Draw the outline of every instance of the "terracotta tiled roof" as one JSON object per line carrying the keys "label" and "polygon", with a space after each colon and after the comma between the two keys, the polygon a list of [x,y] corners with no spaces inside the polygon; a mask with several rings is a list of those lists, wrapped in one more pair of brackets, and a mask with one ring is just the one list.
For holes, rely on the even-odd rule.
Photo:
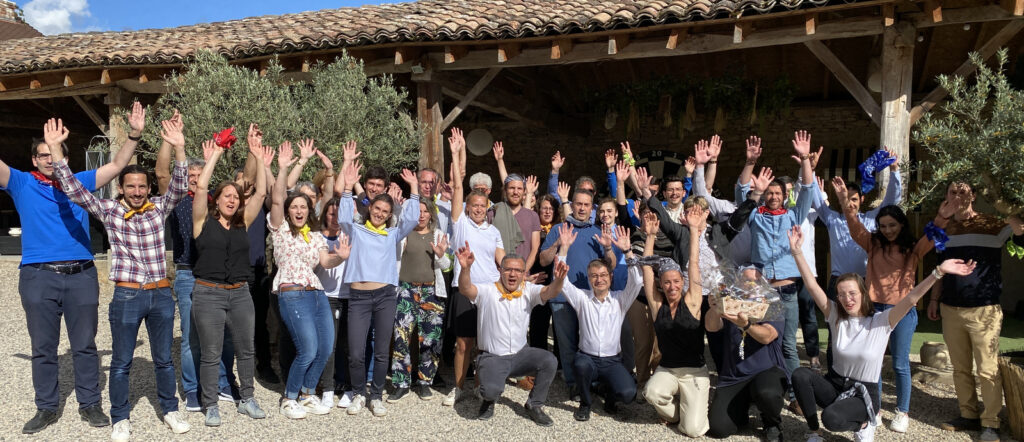
{"label": "terracotta tiled roof", "polygon": [[13,22],[4,20],[0,20],[0,40],[18,39],[43,36],[43,34],[25,23]]}
{"label": "terracotta tiled roof", "polygon": [[267,16],[173,28],[136,31],[68,34],[0,42],[0,75],[72,67],[129,64],[175,64],[184,61],[197,49],[212,49],[233,58],[244,58],[274,53],[368,45],[391,42],[500,39],[594,31],[714,18],[740,14],[761,13],[855,1],[851,0],[645,0],[623,1],[591,0],[426,0],[417,2],[325,10],[275,16]]}

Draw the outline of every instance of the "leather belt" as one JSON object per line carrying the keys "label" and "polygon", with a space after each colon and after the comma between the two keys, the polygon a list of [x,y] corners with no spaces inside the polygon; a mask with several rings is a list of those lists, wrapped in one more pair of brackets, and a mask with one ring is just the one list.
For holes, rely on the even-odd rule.
{"label": "leather belt", "polygon": [[79,273],[94,267],[94,261],[85,261],[83,262],[48,263],[41,263],[25,264],[28,266],[60,274],[71,275]]}
{"label": "leather belt", "polygon": [[180,271],[183,270],[191,271],[193,269],[192,265],[184,264],[175,264],[175,269]]}
{"label": "leather belt", "polygon": [[229,290],[237,289],[243,286],[246,283],[232,283],[234,284],[218,283],[212,282],[200,279],[196,279],[195,283],[203,286],[222,289]]}
{"label": "leather belt", "polygon": [[170,288],[170,282],[168,278],[164,278],[158,281],[144,284],[133,282],[116,282],[115,287],[123,287],[133,289],[150,290],[158,288]]}
{"label": "leather belt", "polygon": [[283,285],[279,287],[278,292],[304,291],[316,291],[321,289],[311,286],[296,285]]}

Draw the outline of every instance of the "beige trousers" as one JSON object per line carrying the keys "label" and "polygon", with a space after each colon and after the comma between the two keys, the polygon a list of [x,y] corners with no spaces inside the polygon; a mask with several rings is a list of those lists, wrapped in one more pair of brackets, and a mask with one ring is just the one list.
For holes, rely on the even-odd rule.
{"label": "beige trousers", "polygon": [[634,345],[634,356],[638,387],[642,387],[650,378],[653,372],[653,368],[657,366],[661,358],[653,325],[653,317],[648,305],[635,301],[627,311],[626,318],[632,329]]}
{"label": "beige trousers", "polygon": [[[1000,428],[1000,424],[998,415],[1003,405],[1003,396],[1001,380],[998,367],[999,341],[1003,314],[1000,305],[962,308],[941,304],[942,330],[953,367],[953,379],[962,418],[980,418],[984,427]],[[977,389],[980,386],[985,411],[979,413]],[[975,364],[977,369],[977,381],[975,377]]]}
{"label": "beige trousers", "polygon": [[678,422],[678,428],[684,434],[691,437],[700,437],[709,430],[708,410],[710,383],[707,367],[693,368],[688,367],[674,368],[667,368],[659,366],[646,385],[644,392],[646,400],[652,404],[661,418],[671,423]]}

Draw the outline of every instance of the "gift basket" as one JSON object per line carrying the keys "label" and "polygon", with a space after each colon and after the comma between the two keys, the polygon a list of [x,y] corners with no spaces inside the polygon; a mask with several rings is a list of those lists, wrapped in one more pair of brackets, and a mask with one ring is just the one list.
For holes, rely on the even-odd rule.
{"label": "gift basket", "polygon": [[737,267],[727,262],[721,262],[717,272],[711,272],[703,282],[713,288],[709,296],[715,297],[718,311],[721,315],[732,316],[737,316],[743,312],[751,323],[779,320],[784,318],[783,307],[777,292],[756,270],[750,267]]}

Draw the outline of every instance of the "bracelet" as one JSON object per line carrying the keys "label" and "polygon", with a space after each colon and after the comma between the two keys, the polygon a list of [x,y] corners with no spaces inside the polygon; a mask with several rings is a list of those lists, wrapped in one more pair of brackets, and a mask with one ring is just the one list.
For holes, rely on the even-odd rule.
{"label": "bracelet", "polygon": [[561,205],[562,203],[563,205],[567,204],[571,204],[571,202],[569,201],[562,201]]}
{"label": "bracelet", "polygon": [[135,137],[128,135],[128,139],[132,141],[138,142],[139,141],[142,139],[142,135]]}
{"label": "bracelet", "polygon": [[806,160],[810,158],[810,155],[808,154],[804,154],[799,156],[800,160]]}
{"label": "bracelet", "polygon": [[717,164],[718,161],[716,160],[710,160],[705,164]]}
{"label": "bracelet", "polygon": [[932,276],[933,276],[937,279],[941,279],[944,275],[944,273],[937,267],[933,269]]}

